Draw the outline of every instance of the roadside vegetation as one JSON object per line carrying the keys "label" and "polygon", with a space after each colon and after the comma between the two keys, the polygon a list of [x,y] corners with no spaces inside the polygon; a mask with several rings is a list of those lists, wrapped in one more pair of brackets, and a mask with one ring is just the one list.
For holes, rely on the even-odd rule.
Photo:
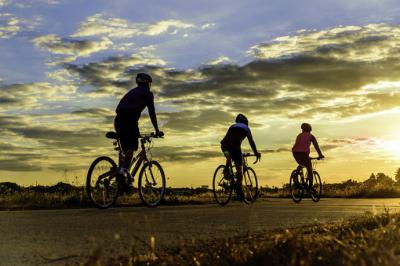
{"label": "roadside vegetation", "polygon": [[364,217],[351,220],[346,222],[289,229],[261,234],[245,235],[238,237],[234,237],[204,241],[193,240],[190,244],[160,250],[150,241],[148,245],[148,251],[144,253],[136,253],[134,245],[130,254],[116,258],[103,257],[101,249],[97,249],[88,259],[85,265],[178,265],[222,265],[324,265],[400,265],[400,214],[391,214],[387,211],[383,214],[376,216],[367,213]]}
{"label": "roadside vegetation", "polygon": [[[9,182],[0,183],[0,210],[31,209],[73,208],[79,208],[90,207],[91,205],[86,195],[85,188],[81,186],[76,186],[66,183],[60,182],[52,186],[43,186],[39,185],[26,187],[19,186],[18,184]],[[371,174],[370,177],[363,181],[348,180],[343,182],[331,184],[323,183],[323,197],[356,198],[377,198],[400,197],[400,167],[395,174],[394,179],[383,173]],[[195,204],[206,204],[215,202],[213,196],[212,191],[207,187],[199,188],[168,188],[163,204],[168,205]],[[278,198],[289,198],[289,188],[286,183],[282,188],[272,187],[264,187],[260,188],[260,194],[261,198],[277,197]],[[137,191],[131,193],[118,198],[117,206],[130,206],[141,205]]]}

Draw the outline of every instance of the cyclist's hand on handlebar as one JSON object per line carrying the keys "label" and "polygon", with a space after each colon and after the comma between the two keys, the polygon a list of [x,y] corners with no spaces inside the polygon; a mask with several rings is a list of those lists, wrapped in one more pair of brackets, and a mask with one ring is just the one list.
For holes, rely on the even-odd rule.
{"label": "cyclist's hand on handlebar", "polygon": [[321,160],[325,158],[326,157],[322,154],[320,154],[318,158],[318,160]]}
{"label": "cyclist's hand on handlebar", "polygon": [[257,160],[253,163],[256,163],[261,160],[261,153],[257,152],[255,153],[256,159]]}
{"label": "cyclist's hand on handlebar", "polygon": [[156,131],[155,136],[156,137],[163,137],[164,136],[164,132],[162,131],[158,131],[160,130]]}

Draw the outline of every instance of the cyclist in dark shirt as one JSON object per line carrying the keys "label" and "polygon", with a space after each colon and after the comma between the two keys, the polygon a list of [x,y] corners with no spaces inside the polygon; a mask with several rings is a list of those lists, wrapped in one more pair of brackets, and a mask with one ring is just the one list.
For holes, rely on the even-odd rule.
{"label": "cyclist in dark shirt", "polygon": [[239,196],[243,197],[243,191],[241,186],[242,182],[243,164],[243,158],[241,150],[241,144],[243,140],[247,137],[251,147],[253,151],[257,158],[261,158],[261,153],[258,152],[250,130],[248,126],[248,119],[242,114],[237,115],[235,122],[237,122],[229,128],[225,136],[221,142],[221,148],[223,152],[227,159],[227,165],[231,163],[230,160],[233,160],[236,168],[236,176],[238,183],[237,192]]}
{"label": "cyclist in dark shirt", "polygon": [[162,137],[164,134],[158,127],[156,114],[154,104],[154,97],[152,92],[150,91],[152,80],[151,76],[144,73],[139,73],[136,77],[136,82],[138,86],[126,93],[120,101],[116,109],[116,115],[114,123],[115,128],[121,143],[122,149],[125,155],[121,163],[120,174],[124,175],[129,173],[128,169],[132,160],[133,152],[138,149],[138,139],[140,135],[138,126],[138,122],[142,111],[147,107],[151,120],[156,132],[156,136]]}

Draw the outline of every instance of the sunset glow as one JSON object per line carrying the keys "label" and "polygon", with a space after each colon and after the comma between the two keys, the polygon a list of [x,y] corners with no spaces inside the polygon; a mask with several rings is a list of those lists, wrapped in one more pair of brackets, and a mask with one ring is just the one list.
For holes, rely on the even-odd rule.
{"label": "sunset glow", "polygon": [[[178,4],[174,1],[143,2],[140,9],[133,1],[96,1],[96,4],[82,1],[52,0],[0,0],[0,181],[10,181],[22,184],[51,184],[61,181],[79,180],[82,184],[91,161],[99,155],[117,156],[110,142],[104,136],[105,132],[112,130],[116,106],[123,95],[135,85],[134,77],[139,71],[151,74],[160,128],[166,133],[165,139],[156,141],[152,154],[165,165],[169,186],[197,186],[210,183],[214,168],[224,160],[219,143],[238,112],[248,116],[255,141],[263,154],[261,163],[256,166],[262,185],[279,186],[288,181],[288,176],[295,165],[290,150],[303,122],[309,121],[327,159],[318,166],[326,181],[341,181],[351,178],[359,180],[367,178],[373,172],[385,172],[391,176],[400,164],[400,84],[398,67],[400,60],[400,13],[396,1],[246,1],[186,1]],[[145,113],[140,121],[141,132],[153,130]],[[245,140],[244,150],[250,150]]]}

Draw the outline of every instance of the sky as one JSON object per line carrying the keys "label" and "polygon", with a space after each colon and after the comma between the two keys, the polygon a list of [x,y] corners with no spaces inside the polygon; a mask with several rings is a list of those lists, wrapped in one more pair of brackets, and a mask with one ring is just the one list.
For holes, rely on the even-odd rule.
{"label": "sky", "polygon": [[[100,155],[117,157],[111,142],[103,135],[113,129],[115,108],[122,96],[135,86],[134,77],[138,72],[146,72],[153,77],[153,89],[160,127],[165,133],[165,138],[155,140],[151,157],[161,162],[166,173],[168,186],[191,186],[210,185],[215,167],[224,162],[219,143],[239,112],[246,115],[258,148],[262,153],[261,163],[254,165],[261,186],[280,186],[287,182],[291,171],[296,165],[290,150],[303,122],[311,123],[326,159],[317,166],[324,182],[333,183],[349,179],[364,180],[372,173],[383,172],[391,176],[400,166],[400,14],[400,4],[395,0],[301,0],[198,1],[68,0],[0,0],[0,182],[15,182],[22,185],[54,184],[60,181],[83,185],[90,162]],[[153,131],[146,110],[139,123],[142,133]],[[251,151],[245,139],[242,150]]]}

